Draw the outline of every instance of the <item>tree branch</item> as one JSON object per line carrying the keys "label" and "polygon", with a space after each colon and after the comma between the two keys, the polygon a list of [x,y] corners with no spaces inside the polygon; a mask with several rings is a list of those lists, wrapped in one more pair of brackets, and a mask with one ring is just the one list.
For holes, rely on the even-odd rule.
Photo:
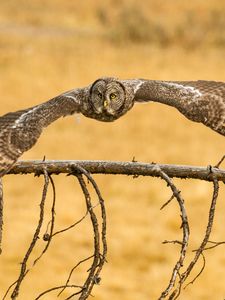
{"label": "tree branch", "polygon": [[[89,214],[92,223],[93,231],[93,254],[77,263],[72,269],[66,283],[63,285],[51,288],[40,294],[36,299],[38,299],[48,293],[60,289],[60,295],[66,288],[72,288],[72,292],[66,299],[72,299],[75,295],[79,295],[79,300],[85,300],[90,296],[93,286],[99,283],[101,279],[99,275],[106,260],[107,249],[106,238],[106,211],[103,200],[98,185],[90,174],[101,174],[130,175],[134,178],[141,176],[161,177],[165,181],[172,191],[172,195],[168,201],[163,205],[161,209],[168,205],[175,197],[178,202],[181,214],[183,236],[182,241],[165,241],[165,243],[177,243],[181,245],[180,254],[178,260],[173,268],[170,280],[166,288],[161,294],[160,299],[178,299],[184,284],[201,256],[203,257],[204,263],[200,271],[190,283],[193,283],[202,273],[205,266],[205,259],[202,251],[209,249],[207,247],[211,233],[219,190],[219,181],[225,182],[225,170],[219,169],[219,167],[225,157],[225,155],[215,167],[211,166],[205,167],[178,165],[170,165],[150,163],[141,163],[134,160],[130,162],[94,161],[79,161],[75,160],[51,161],[20,161],[10,170],[8,174],[28,174],[32,173],[37,176],[44,174],[45,181],[40,208],[39,222],[32,241],[26,253],[22,262],[21,269],[18,279],[8,289],[3,299],[5,299],[11,288],[15,285],[11,298],[16,299],[19,293],[20,285],[29,271],[27,268],[27,262],[38,238],[44,215],[44,208],[49,180],[52,184],[53,190],[53,200],[51,212],[51,220],[48,224],[44,239],[47,243],[42,253],[34,262],[34,265],[48,248],[50,242],[53,236],[63,232],[72,228],[82,221]],[[175,177],[187,179],[198,179],[206,181],[211,181],[213,184],[213,193],[208,222],[206,229],[205,235],[193,259],[188,265],[182,273],[181,272],[186,254],[188,245],[189,235],[189,226],[184,201],[179,191],[171,179]],[[51,174],[59,174],[62,173],[77,177],[85,199],[87,209],[86,213],[82,218],[66,228],[54,233],[54,229],[55,199],[56,195],[54,183]],[[92,258],[92,264],[88,270],[88,274],[82,287],[70,283],[72,274],[79,265]],[[94,189],[99,201],[96,206],[93,206],[88,184]],[[2,186],[0,186],[0,239],[1,241],[2,211]],[[95,214],[94,209],[98,204],[99,209],[100,207],[101,221],[99,219],[99,213]],[[225,242],[214,242],[216,246]],[[50,232],[48,232],[49,225],[51,225]]]}
{"label": "tree branch", "polygon": [[[174,184],[171,180],[170,177],[159,168],[157,168],[158,171],[162,179],[164,179],[172,191],[173,195],[173,196],[177,201],[179,205],[181,214],[181,218],[182,222],[181,227],[183,232],[183,236],[181,246],[180,255],[173,269],[172,275],[168,285],[166,289],[162,292],[160,297],[159,300],[165,299],[172,289],[174,287],[177,276],[181,277],[180,276],[180,270],[183,266],[184,260],[185,259],[188,246],[190,232],[187,214],[183,198],[182,199],[181,193]],[[168,200],[167,203],[168,205]]]}
{"label": "tree branch", "polygon": [[[61,160],[51,160],[45,161],[31,160],[26,161],[18,161],[15,165],[7,174],[24,174],[35,173],[35,175],[39,175],[43,173],[43,168],[50,174],[70,173],[74,171],[74,166],[78,166],[83,168],[90,173],[95,174],[117,174],[139,176],[146,176],[161,177],[155,168],[155,163],[126,162],[99,161],[95,161]],[[210,166],[206,167],[179,165],[157,164],[161,170],[167,174],[171,178],[177,177],[178,178],[187,178],[198,179],[207,181],[211,181],[215,178],[219,181],[225,182],[225,170],[220,169]]]}
{"label": "tree branch", "polygon": [[11,297],[13,300],[17,298],[19,294],[19,292],[20,286],[24,278],[27,274],[29,271],[29,269],[27,269],[27,263],[32,252],[39,238],[39,234],[43,223],[44,218],[44,214],[45,202],[48,189],[49,181],[49,177],[45,169],[44,171],[43,169],[45,182],[43,190],[42,197],[40,204],[40,209],[38,225],[37,225],[33,238],[21,264],[21,268],[19,276],[14,289],[12,293]]}

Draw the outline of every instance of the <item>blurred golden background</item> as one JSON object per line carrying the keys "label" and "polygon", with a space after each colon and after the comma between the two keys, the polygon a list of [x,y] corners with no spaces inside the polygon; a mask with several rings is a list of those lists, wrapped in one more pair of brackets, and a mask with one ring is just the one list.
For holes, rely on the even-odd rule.
{"label": "blurred golden background", "polygon": [[[0,4],[0,86],[1,98],[0,113],[19,110],[42,102],[72,88],[85,86],[102,76],[113,76],[121,78],[140,78],[170,80],[195,80],[200,79],[225,81],[225,2],[220,0],[170,1],[136,1],[120,0],[90,1],[36,0],[28,1],[2,0]],[[170,196],[170,191],[161,180],[149,178],[134,179],[120,176],[95,176],[106,202],[108,217],[108,261],[102,273],[101,285],[94,288],[93,294],[97,300],[110,299],[136,300],[156,299],[167,284],[179,250],[177,246],[160,244],[164,239],[179,239],[181,235],[179,211],[175,202],[161,212],[159,208]],[[23,155],[23,159],[76,159],[132,160],[135,155],[137,161],[180,164],[205,165],[214,164],[224,155],[224,138],[200,124],[190,122],[174,109],[160,104],[149,103],[145,105],[137,105],[124,117],[113,123],[101,123],[81,116],[62,119],[47,128],[35,147]],[[22,257],[31,240],[38,216],[38,207],[43,179],[30,176],[10,176],[4,177],[5,215],[3,253],[0,259],[0,298],[18,274]],[[48,252],[27,277],[22,286],[20,300],[34,299],[42,290],[64,283],[72,266],[80,260],[91,254],[92,240],[90,223],[86,220],[72,231],[54,239]],[[225,266],[224,247],[206,252],[206,269],[194,285],[187,287],[180,299],[223,299],[225,295]],[[186,201],[191,227],[191,249],[198,247],[205,229],[212,190],[211,184],[199,181],[175,180]],[[62,175],[55,177],[57,192],[56,225],[58,229],[68,226],[84,214],[84,200],[74,179]],[[212,240],[224,240],[225,188],[221,186]],[[74,273],[73,282],[79,285],[88,267],[84,265]],[[52,293],[42,299],[56,299],[56,294]],[[200,263],[192,276],[196,275],[201,268]],[[36,257],[41,250],[41,245],[35,252]],[[190,250],[188,260],[193,255]]]}

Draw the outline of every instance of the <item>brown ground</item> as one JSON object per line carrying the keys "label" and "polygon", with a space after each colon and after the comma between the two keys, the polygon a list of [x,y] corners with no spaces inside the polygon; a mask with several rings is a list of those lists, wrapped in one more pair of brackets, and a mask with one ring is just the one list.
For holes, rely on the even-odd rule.
{"label": "brown ground", "polygon": [[[0,6],[0,68],[1,114],[34,105],[72,88],[86,85],[102,75],[111,75],[123,78],[139,77],[152,79],[179,80],[211,79],[225,81],[224,40],[225,6],[222,0],[202,1],[142,1],[139,7],[135,1],[106,1],[101,5],[101,1],[64,1],[60,0],[36,1],[17,1],[2,0]],[[170,196],[170,192],[162,181],[149,178],[134,179],[118,176],[95,176],[106,200],[108,219],[108,262],[102,274],[102,283],[93,290],[96,300],[109,299],[138,300],[156,299],[167,283],[178,254],[177,246],[160,244],[164,239],[179,239],[181,234],[179,212],[175,202],[161,212],[159,208]],[[158,104],[148,104],[135,106],[127,115],[114,123],[106,124],[83,118],[78,123],[75,117],[59,120],[47,129],[35,147],[23,156],[24,159],[41,159],[44,155],[49,159],[92,159],[131,160],[134,155],[137,161],[200,165],[215,164],[224,153],[224,138],[204,126],[188,121],[174,109]],[[22,255],[29,244],[37,219],[38,202],[40,198],[42,179],[29,176],[5,176],[4,181],[5,203],[4,251],[0,261],[0,298],[17,276]],[[20,299],[27,300],[33,299],[41,290],[63,283],[71,267],[91,252],[90,224],[86,221],[71,232],[54,240],[48,253],[27,278],[22,286]],[[185,290],[181,299],[223,299],[225,295],[225,266],[224,247],[206,252],[207,268],[196,283]],[[210,198],[212,192],[210,183],[175,180],[187,203],[191,226],[191,248],[196,248],[199,244],[205,228]],[[84,213],[84,203],[74,179],[60,176],[56,178],[57,192],[57,228],[66,227]],[[225,188],[221,188],[212,240],[224,240]],[[74,282],[79,283],[85,265],[73,276]],[[45,299],[56,299],[55,295],[49,294]],[[200,263],[194,274],[201,269]]]}

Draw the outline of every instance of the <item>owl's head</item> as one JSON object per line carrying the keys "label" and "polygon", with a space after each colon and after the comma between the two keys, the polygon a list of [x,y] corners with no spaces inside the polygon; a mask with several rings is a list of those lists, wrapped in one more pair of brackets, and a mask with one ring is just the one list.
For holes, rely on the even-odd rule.
{"label": "owl's head", "polygon": [[124,86],[121,82],[117,81],[117,79],[108,77],[106,78],[101,78],[95,81],[92,85],[90,89],[89,99],[89,103],[94,113],[93,117],[101,121],[113,121],[115,120],[124,114],[132,107],[134,103],[129,88]]}

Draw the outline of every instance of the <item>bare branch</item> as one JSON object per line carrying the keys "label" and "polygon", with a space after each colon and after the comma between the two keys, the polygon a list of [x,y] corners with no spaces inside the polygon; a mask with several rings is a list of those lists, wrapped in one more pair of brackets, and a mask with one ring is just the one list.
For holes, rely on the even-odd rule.
{"label": "bare branch", "polygon": [[87,217],[88,213],[88,211],[86,211],[86,212],[80,219],[69,226],[60,230],[59,230],[52,234],[52,238],[53,237],[64,232],[69,230],[73,228],[80,223]]}
{"label": "bare branch", "polygon": [[174,199],[174,195],[172,194],[173,195],[169,198],[170,199],[166,201],[160,208],[160,210],[162,210]]}
{"label": "bare branch", "polygon": [[[94,233],[94,254],[82,260],[75,265],[70,272],[67,280],[65,284],[60,288],[62,289],[58,295],[59,295],[68,287],[78,287],[75,285],[69,285],[69,282],[74,271],[80,264],[92,258],[94,259],[91,266],[88,271],[88,275],[83,286],[80,291],[73,293],[65,299],[71,299],[76,295],[80,294],[79,300],[84,300],[91,295],[91,292],[94,285],[99,283],[100,279],[99,275],[104,263],[106,260],[107,247],[106,240],[106,214],[105,209],[104,202],[97,184],[90,174],[86,170],[79,166],[73,166],[73,170],[70,175],[76,176],[78,180],[84,196],[85,198],[87,210],[86,214],[79,220],[70,226],[51,235],[53,236],[59,234],[74,227],[79,223],[89,214],[91,220]],[[91,202],[91,196],[88,190],[87,185],[83,178],[84,175],[92,185],[98,197],[99,202],[101,210],[102,224],[101,223],[102,230],[100,235],[98,218],[94,212],[94,208],[98,205],[93,206]],[[39,297],[55,289],[49,289],[38,296]],[[101,247],[103,251],[101,255]],[[101,241],[102,243],[102,248],[101,245]]]}
{"label": "bare branch", "polygon": [[58,296],[61,295],[68,285],[71,277],[75,269],[84,262],[85,262],[90,259],[93,258],[94,255],[92,255],[78,262],[71,270],[68,277],[66,282],[62,289],[58,294]]}
{"label": "bare branch", "polygon": [[196,279],[200,276],[205,268],[206,262],[205,256],[204,255],[202,251],[201,254],[201,255],[203,259],[203,264],[201,269],[198,274],[194,277],[194,279],[185,286],[185,288],[189,285],[194,283]]}
{"label": "bare branch", "polygon": [[170,244],[168,243],[174,244],[178,244],[182,245],[183,243],[181,241],[177,240],[173,240],[169,241],[170,240],[166,240],[161,243],[166,244]]}
{"label": "bare branch", "polygon": [[104,203],[104,200],[97,184],[91,175],[84,169],[78,166],[75,167],[80,170],[88,179],[91,183],[98,197],[101,209],[102,224],[101,241],[102,239],[103,252],[100,258],[98,269],[95,276],[97,278],[99,275],[106,260],[107,250],[106,231],[106,211]]}
{"label": "bare branch", "polygon": [[218,242],[212,241],[208,241],[208,244],[210,244],[210,243],[214,245],[206,247],[205,246],[204,251],[206,250],[209,250],[217,247],[221,245],[225,244],[225,241]]}
{"label": "bare branch", "polygon": [[52,186],[53,192],[53,198],[51,212],[50,230],[50,233],[45,233],[43,239],[44,239],[48,242],[47,243],[41,254],[34,260],[33,265],[34,266],[37,262],[44,254],[48,249],[49,246],[52,239],[54,227],[55,219],[55,208],[56,196],[56,192],[54,182],[51,176],[49,174],[48,176],[49,178]]}
{"label": "bare branch", "polygon": [[[99,275],[106,260],[107,249],[106,236],[106,211],[104,201],[101,195],[100,189],[91,174],[119,174],[130,175],[134,178],[141,176],[149,176],[162,178],[167,184],[173,193],[170,198],[161,208],[165,208],[173,199],[177,200],[180,210],[182,234],[182,240],[166,240],[162,243],[171,243],[180,245],[180,253],[177,262],[173,268],[170,280],[166,288],[160,295],[159,300],[167,298],[170,300],[178,299],[184,284],[201,256],[203,257],[203,266],[199,272],[190,283],[186,285],[193,284],[197,278],[201,275],[205,267],[206,262],[203,252],[225,243],[208,241],[211,233],[219,190],[219,181],[225,182],[225,171],[218,168],[225,158],[225,155],[215,167],[210,166],[206,167],[171,165],[160,165],[152,163],[142,163],[138,162],[134,159],[130,162],[92,161],[19,161],[8,174],[26,174],[33,173],[38,176],[44,174],[45,181],[40,206],[40,211],[38,224],[31,243],[22,261],[20,273],[17,280],[9,287],[3,299],[5,299],[10,290],[14,287],[11,298],[15,300],[19,294],[20,286],[28,272],[27,263],[39,237],[39,234],[43,224],[45,203],[49,182],[50,180],[53,191],[53,197],[51,211],[51,218],[47,226],[43,239],[47,242],[40,256],[36,259],[31,267],[31,269],[47,250],[53,237],[75,227],[77,225],[89,215],[93,230],[93,251],[88,257],[81,260],[72,268],[64,285],[51,288],[39,294],[36,300],[53,291],[60,290],[58,294],[59,296],[66,288],[70,288],[74,291],[65,299],[72,299],[75,295],[79,295],[79,300],[86,300],[90,295],[95,284],[99,284],[101,279]],[[207,226],[204,237],[199,247],[195,252],[195,256],[183,273],[181,273],[186,255],[189,241],[189,224],[185,206],[181,193],[172,181],[173,177],[199,179],[213,182],[213,193]],[[80,219],[69,226],[54,233],[56,192],[54,182],[52,178],[49,174],[59,174],[63,173],[77,177],[78,181],[86,202],[86,213]],[[83,263],[89,260],[91,260],[86,279],[83,285],[70,284],[73,272]],[[0,248],[1,248],[3,204],[2,187],[0,181]],[[89,185],[93,188],[98,200],[97,204],[93,205],[92,194],[89,190]],[[101,218],[94,211],[98,208],[101,212]]]}
{"label": "bare branch", "polygon": [[216,204],[218,196],[219,188],[218,180],[215,177],[213,180],[213,193],[209,214],[208,222],[206,230],[205,235],[201,244],[197,250],[194,251],[196,252],[195,256],[186,269],[187,270],[180,275],[179,287],[173,291],[173,297],[170,297],[171,300],[177,298],[180,292],[181,287],[189,276],[194,267],[198,261],[200,256],[203,256],[204,263],[202,268],[201,270],[190,283],[193,283],[200,275],[203,271],[205,267],[205,258],[203,254],[203,250],[204,252],[206,244],[208,243],[212,228],[214,219],[215,211]]}
{"label": "bare branch", "polygon": [[176,198],[180,208],[181,214],[182,226],[181,226],[183,230],[183,237],[182,242],[179,259],[178,260],[174,267],[171,278],[169,284],[165,290],[162,293],[159,299],[159,300],[163,299],[169,294],[173,287],[174,287],[177,276],[181,277],[180,276],[180,270],[183,265],[184,259],[185,259],[188,245],[190,230],[189,232],[189,227],[187,215],[184,203],[184,200],[182,199],[180,191],[179,191],[170,178],[166,173],[162,171],[158,165],[155,166],[156,170],[157,171],[161,178],[165,180],[169,187],[171,188],[174,198]]}
{"label": "bare branch", "polygon": [[[23,174],[34,173],[37,175],[43,173],[43,169],[44,167],[49,174],[72,173],[74,169],[74,166],[79,166],[84,169],[88,172],[94,174],[120,174],[136,176],[147,176],[160,177],[159,173],[155,170],[155,164],[135,162],[123,162],[101,161],[75,161],[77,160],[69,161],[71,160],[63,161],[36,161],[21,161],[17,162],[13,168],[7,174]],[[204,167],[191,166],[179,165],[166,165],[158,164],[159,168],[171,178],[175,177],[180,178],[188,178],[199,179],[207,181],[213,181],[213,178],[215,178],[219,181],[225,182],[225,170],[220,169],[211,167],[211,169]]]}
{"label": "bare branch", "polygon": [[223,155],[223,156],[220,160],[214,167],[215,168],[219,168],[222,163],[225,159],[225,155]]}
{"label": "bare branch", "polygon": [[[98,220],[95,214],[92,209],[91,198],[89,193],[85,182],[82,176],[83,175],[77,175],[78,180],[81,186],[86,201],[87,209],[90,215],[94,232],[94,257],[91,268],[90,269],[89,274],[85,282],[83,291],[82,292],[80,297],[78,298],[81,300],[85,300],[89,296],[93,286],[94,282],[93,278],[94,278],[95,271],[98,265],[100,256],[100,249],[99,238],[100,240],[99,233],[99,228]],[[69,298],[66,299],[70,299],[70,296]]]}
{"label": "bare branch", "polygon": [[217,179],[214,179],[213,184],[213,193],[212,200],[210,208],[208,222],[204,238],[199,248],[197,249],[196,254],[194,258],[189,265],[186,270],[181,276],[181,283],[183,283],[189,275],[193,268],[197,262],[200,256],[204,250],[206,245],[207,245],[211,232],[213,224],[215,213],[215,209],[218,196],[219,189],[219,185]]}
{"label": "bare branch", "polygon": [[17,283],[17,280],[15,281],[9,286],[4,295],[2,299],[3,300],[5,300],[12,287]]}
{"label": "bare branch", "polygon": [[43,223],[44,215],[44,211],[45,201],[47,193],[48,186],[49,182],[49,178],[46,170],[44,170],[45,185],[44,186],[42,197],[40,205],[40,214],[38,224],[36,229],[31,243],[25,255],[21,264],[21,267],[20,274],[17,281],[16,285],[12,293],[11,297],[13,300],[17,298],[19,294],[19,292],[20,286],[24,278],[27,274],[30,271],[28,270],[27,269],[27,263],[31,253],[32,253],[33,250],[39,237],[39,234]]}
{"label": "bare branch", "polygon": [[40,298],[48,293],[64,288],[77,288],[81,289],[75,294],[80,294],[82,290],[82,286],[72,285],[68,285],[66,286],[62,285],[60,286],[54,287],[47,290],[43,292],[37,297],[36,296],[35,300],[41,299]]}

